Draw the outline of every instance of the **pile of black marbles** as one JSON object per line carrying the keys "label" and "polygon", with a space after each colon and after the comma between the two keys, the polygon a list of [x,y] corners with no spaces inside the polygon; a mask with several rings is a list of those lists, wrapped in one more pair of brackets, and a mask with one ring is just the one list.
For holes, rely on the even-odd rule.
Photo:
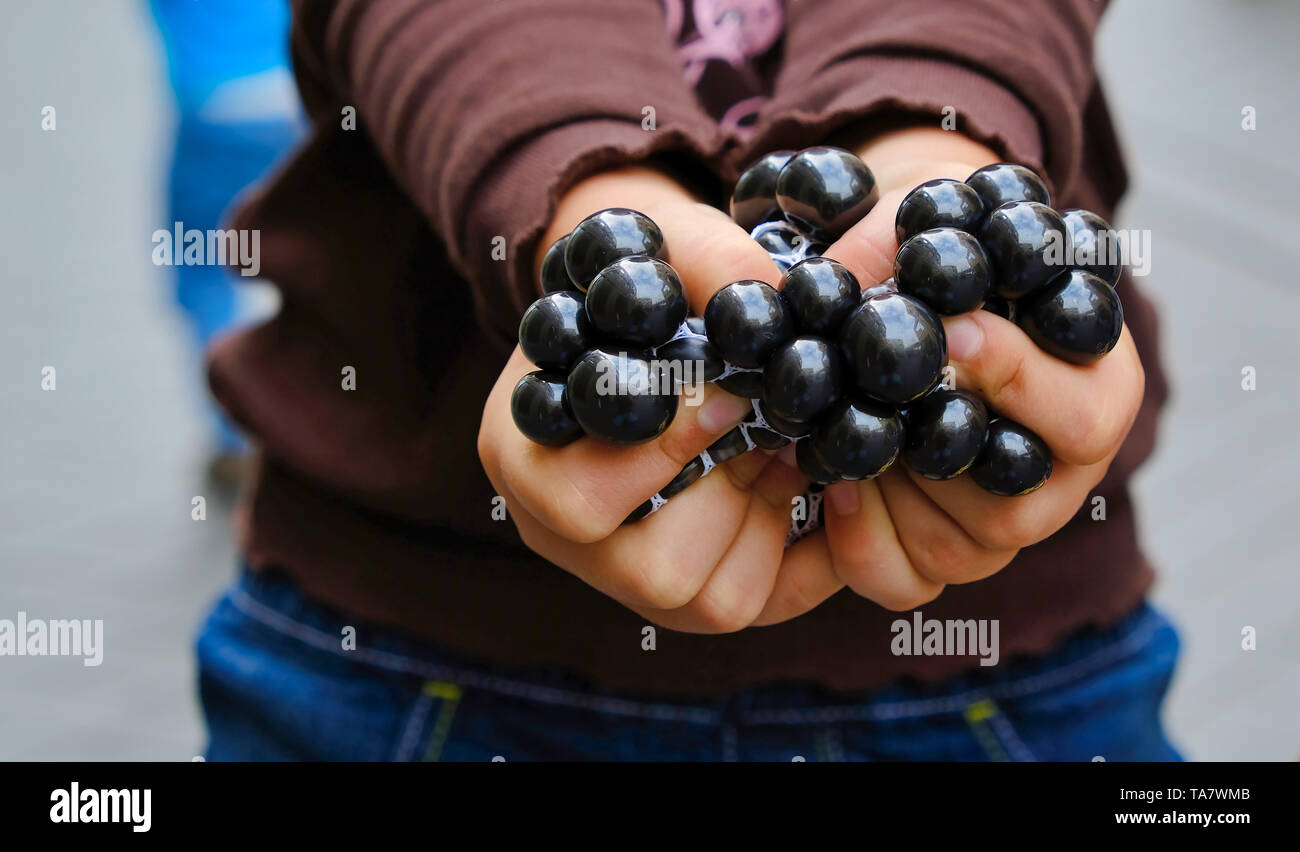
{"label": "pile of black marbles", "polygon": [[[585,435],[626,445],[660,435],[674,418],[682,385],[707,381],[753,401],[753,414],[693,461],[628,519],[639,520],[718,465],[754,448],[776,450],[794,441],[798,467],[812,482],[810,498],[829,482],[876,478],[900,460],[922,477],[945,480],[967,473],[984,490],[1003,496],[1027,495],[1042,486],[1051,474],[1051,452],[1024,426],[990,411],[978,396],[944,381],[948,350],[940,317],[987,309],[1017,323],[1043,350],[1083,366],[1109,353],[1119,339],[1124,315],[1114,288],[1120,269],[1109,225],[1089,211],[1053,211],[1043,181],[1023,165],[999,164],[980,169],[965,180],[932,180],[917,187],[901,202],[895,222],[899,246],[892,279],[864,288],[849,270],[823,253],[872,209],[880,197],[874,177],[862,160],[839,148],[769,153],[741,175],[732,198],[731,217],[761,243],[784,273],[778,288],[757,280],[735,281],[716,292],[701,317],[690,317],[680,278],[668,263],[662,232],[648,217],[629,209],[608,209],[592,215],[548,250],[540,272],[546,295],[527,310],[518,332],[523,354],[539,368],[519,381],[511,401],[515,423],[532,440],[557,447]],[[817,525],[815,517],[791,532],[794,539]]]}

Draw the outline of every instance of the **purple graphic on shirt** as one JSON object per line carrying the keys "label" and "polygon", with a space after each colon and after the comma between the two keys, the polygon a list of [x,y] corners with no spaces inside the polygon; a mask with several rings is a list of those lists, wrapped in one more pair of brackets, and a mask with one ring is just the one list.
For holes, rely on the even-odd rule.
{"label": "purple graphic on shirt", "polygon": [[[663,0],[667,31],[677,44],[685,78],[690,85],[702,89],[724,88],[733,95],[728,102],[708,104],[725,128],[746,136],[750,125],[766,98],[760,77],[755,68],[755,60],[770,50],[780,38],[784,22],[781,0],[681,0]],[[722,86],[704,86],[706,72],[724,76]]]}

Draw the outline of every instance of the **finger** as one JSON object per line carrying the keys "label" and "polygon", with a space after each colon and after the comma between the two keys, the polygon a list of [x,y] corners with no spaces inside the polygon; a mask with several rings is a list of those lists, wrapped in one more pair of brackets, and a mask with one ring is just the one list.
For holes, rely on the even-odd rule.
{"label": "finger", "polygon": [[950,362],[957,370],[957,385],[977,392],[994,410],[1019,422],[1036,432],[1062,461],[1078,465],[1094,465],[1112,452],[1129,432],[1140,404],[1144,390],[1144,373],[1130,333],[1126,327],[1114,351],[1093,364],[1081,367],[1055,358],[1039,349],[1018,326],[985,310],[960,316],[944,318]]}
{"label": "finger", "polygon": [[803,491],[804,484],[796,473],[778,464],[764,467],[749,493],[748,506],[743,524],[724,555],[698,593],[688,604],[675,611],[642,612],[646,617],[666,627],[691,632],[716,633],[733,632],[750,626],[763,610],[771,594],[781,565],[789,519],[788,507],[792,498]]}
{"label": "finger", "polygon": [[921,576],[936,583],[953,584],[972,582],[996,573],[1015,556],[1016,549],[993,550],[983,547],[958,524],[930,500],[903,471],[893,470],[876,480],[901,544],[911,564]]}
{"label": "finger", "polygon": [[828,485],[824,516],[829,555],[834,572],[854,592],[894,611],[913,609],[934,599],[944,588],[943,583],[927,578],[917,571],[898,537],[894,521],[877,482],[840,482]]}
{"label": "finger", "polygon": [[785,550],[775,583],[763,610],[753,622],[754,626],[772,625],[786,621],[810,611],[844,588],[844,583],[836,575],[832,567],[825,532],[821,529],[797,542]]}
{"label": "finger", "polygon": [[649,442],[633,446],[619,446],[587,437],[563,447],[549,447],[534,443],[517,430],[511,419],[509,399],[516,382],[532,368],[517,347],[487,401],[480,433],[479,454],[498,493],[509,492],[533,516],[551,530],[573,541],[590,543],[607,537],[642,503],[675,477],[683,467],[753,410],[750,403],[711,386],[701,388],[703,402],[696,406],[680,404],[673,422],[663,434]]}
{"label": "finger", "polygon": [[731,282],[748,279],[759,280],[777,286],[781,277],[780,270],[765,250],[723,212],[706,204],[673,201],[647,205],[646,214],[656,221],[663,233],[670,263],[681,279],[693,312],[701,316],[709,300],[717,291]]}
{"label": "finger", "polygon": [[697,482],[653,514],[636,523],[622,527],[595,544],[579,544],[553,532],[518,503],[506,497],[507,508],[526,545],[541,556],[568,571],[597,590],[634,610],[676,610],[694,600],[730,547],[748,514],[748,496],[736,490],[728,477],[711,475]]}
{"label": "finger", "polygon": [[894,190],[884,194],[864,219],[852,227],[824,252],[823,256],[836,260],[852,272],[864,289],[892,277],[894,257],[898,247],[894,228],[897,208],[907,193],[902,190]]}
{"label": "finger", "polygon": [[1112,458],[1115,453],[1095,465],[1079,466],[1054,462],[1052,475],[1039,490],[1021,497],[1000,497],[984,491],[967,475],[944,481],[928,480],[908,470],[910,478],[940,509],[960,525],[970,537],[986,548],[1003,550],[1027,547],[1050,536],[1067,523],[1085,502],[1091,489],[1103,478]]}
{"label": "finger", "polygon": [[[824,252],[824,256],[837,260],[852,271],[864,289],[891,277],[897,246],[895,223],[898,207],[911,190],[925,181],[941,178],[963,180],[977,167],[959,161],[931,159],[917,149],[911,155],[876,173],[880,187],[896,187],[884,192],[880,199],[864,219],[851,228]],[[982,162],[986,155],[972,149],[973,160]],[[899,139],[899,145],[908,144]]]}

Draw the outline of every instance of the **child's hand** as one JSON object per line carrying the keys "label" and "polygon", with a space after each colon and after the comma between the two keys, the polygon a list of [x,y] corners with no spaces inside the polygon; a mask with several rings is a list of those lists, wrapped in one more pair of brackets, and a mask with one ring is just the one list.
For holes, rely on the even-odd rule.
{"label": "child's hand", "polygon": [[[725,632],[745,628],[765,609],[783,558],[792,500],[806,485],[799,473],[761,452],[748,453],[723,465],[671,499],[660,511],[630,526],[619,526],[628,515],[751,410],[750,403],[709,385],[699,406],[680,405],[671,427],[654,441],[631,447],[615,447],[587,437],[562,448],[541,447],[521,435],[511,419],[509,400],[516,382],[533,368],[517,347],[486,402],[477,448],[491,482],[503,498],[524,542],[534,551],[656,623],[688,632]],[[733,280],[754,278],[776,285],[781,275],[764,250],[722,212],[698,203],[669,177],[649,169],[637,168],[604,174],[581,183],[562,200],[541,251],[591,213],[612,206],[632,207],[649,215],[663,230],[670,260],[683,281],[693,313],[701,314],[711,294]],[[786,605],[787,618],[799,614],[798,607]]]}
{"label": "child's hand", "polygon": [[[793,547],[768,610],[756,623],[785,620],[788,611],[803,611],[845,586],[893,610],[911,609],[931,601],[949,583],[972,582],[999,571],[1024,547],[1046,538],[1069,522],[1104,475],[1134,421],[1144,393],[1144,372],[1127,327],[1114,350],[1092,366],[1074,366],[1042,352],[1016,325],[984,310],[969,315],[945,318],[950,362],[956,369],[957,386],[977,392],[993,409],[1035,430],[1054,452],[1053,475],[1039,491],[1025,497],[1003,498],[984,493],[968,476],[948,481],[929,481],[899,465],[874,481],[837,483],[828,488],[824,531]],[[894,220],[897,207],[910,188],[933,177],[963,179],[977,168],[999,159],[992,152],[945,130],[906,130],[859,152],[881,181],[882,199],[869,215],[825,253],[849,267],[864,285],[890,278],[895,251]]]}

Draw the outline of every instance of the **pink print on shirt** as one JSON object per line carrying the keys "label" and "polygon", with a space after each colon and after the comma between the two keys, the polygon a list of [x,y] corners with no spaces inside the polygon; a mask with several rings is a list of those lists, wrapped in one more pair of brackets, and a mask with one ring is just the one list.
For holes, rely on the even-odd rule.
{"label": "pink print on shirt", "polygon": [[686,81],[702,93],[726,96],[706,98],[706,105],[725,128],[746,136],[759,109],[766,100],[762,78],[755,66],[758,59],[774,47],[780,38],[784,24],[782,0],[663,0],[668,34],[677,43]]}

